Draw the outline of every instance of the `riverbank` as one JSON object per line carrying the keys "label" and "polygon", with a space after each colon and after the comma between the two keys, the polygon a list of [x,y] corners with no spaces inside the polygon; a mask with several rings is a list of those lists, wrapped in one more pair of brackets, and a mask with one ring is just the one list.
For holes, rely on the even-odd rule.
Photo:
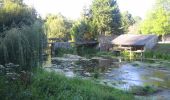
{"label": "riverbank", "polygon": [[144,53],[144,57],[147,58],[161,59],[166,60],[170,60],[170,43],[161,43],[157,44],[157,45],[152,51],[148,51]]}
{"label": "riverbank", "polygon": [[87,80],[82,80],[78,78],[66,78],[65,76],[57,74],[58,73],[52,72],[48,72],[41,69],[37,69],[39,70],[34,73],[30,83],[26,84],[19,80],[11,81],[1,76],[0,81],[0,98],[3,100],[57,100],[55,99],[60,100],[133,100],[134,98],[131,94],[121,91],[117,89],[101,85],[91,82],[93,81]]}

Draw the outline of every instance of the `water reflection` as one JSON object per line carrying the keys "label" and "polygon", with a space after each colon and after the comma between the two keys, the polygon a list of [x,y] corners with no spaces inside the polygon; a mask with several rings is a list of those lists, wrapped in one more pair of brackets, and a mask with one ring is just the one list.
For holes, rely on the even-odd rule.
{"label": "water reflection", "polygon": [[[51,68],[47,66],[52,66],[51,63],[52,62],[47,61],[47,63],[45,64],[47,68],[48,69],[63,73],[64,74],[69,77],[76,77],[74,76],[85,78],[89,78],[94,77],[99,79],[96,80],[99,80],[101,84],[105,84],[111,86],[125,89],[129,89],[132,86],[141,86],[150,85],[162,88],[170,89],[170,69],[159,69],[159,65],[156,66],[158,67],[151,68],[152,65],[149,65],[148,66],[148,62],[140,62],[139,60],[137,64],[134,64],[135,60],[134,62],[127,62],[123,61],[119,62],[121,60],[119,59],[115,59],[97,58],[93,58],[87,61],[73,62],[67,62],[61,63],[58,65],[57,63],[53,64],[53,67]],[[150,64],[152,64],[153,61],[149,61]],[[163,63],[159,63],[162,65],[163,65]],[[50,59],[50,58],[51,57],[47,58]]]}

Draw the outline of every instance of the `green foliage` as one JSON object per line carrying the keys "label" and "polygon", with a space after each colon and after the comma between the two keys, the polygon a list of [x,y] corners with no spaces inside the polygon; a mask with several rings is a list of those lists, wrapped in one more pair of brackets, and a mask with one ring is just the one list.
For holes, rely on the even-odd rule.
{"label": "green foliage", "polygon": [[[30,25],[34,23],[34,22],[37,18],[37,15],[34,9],[32,8],[27,7],[25,4],[23,4],[22,0],[2,0],[2,6],[0,8],[0,32],[4,31],[2,30],[11,29],[9,28],[17,26],[20,27],[24,24],[26,25]],[[5,34],[0,34],[0,35],[4,35]]]}
{"label": "green foliage", "polygon": [[72,28],[71,29],[71,33],[72,41],[79,42],[81,42],[93,40],[96,38],[96,28],[94,24],[90,21],[87,19],[82,19],[82,20],[75,22]]}
{"label": "green foliage", "polygon": [[[39,22],[35,22],[33,25],[29,26],[24,26],[21,28],[13,28],[9,30],[3,32],[3,34],[7,34],[6,35],[4,38],[0,38],[0,55],[1,53],[0,59],[0,63],[3,64],[13,62],[11,63],[20,64],[18,65],[25,67],[22,69],[28,70],[32,66],[34,66],[38,63],[36,62],[40,62],[41,58],[40,60],[41,56],[43,47],[43,37],[44,37],[41,24],[43,23]],[[28,67],[29,65],[30,67]]]}
{"label": "green foliage", "polygon": [[132,15],[127,11],[123,13],[122,16],[122,26],[124,30],[124,32],[128,32],[128,28],[134,24],[135,22],[135,21]]}
{"label": "green foliage", "polygon": [[65,54],[76,54],[76,48],[74,47],[72,48],[67,49],[63,48],[59,48],[55,50],[56,57],[57,56],[61,57]]}
{"label": "green foliage", "polygon": [[170,44],[166,43],[168,44],[157,44],[157,45],[152,51],[148,51],[144,52],[144,54],[145,58],[149,58],[158,59],[170,60]]}
{"label": "green foliage", "polygon": [[[140,30],[142,34],[149,34],[153,33],[157,35],[162,35],[169,34],[170,32],[170,10],[169,10],[165,8],[164,7],[163,5],[165,4],[166,0],[158,0],[156,1],[160,3],[158,4],[157,2],[156,5],[152,11],[150,12],[148,16],[141,25]],[[160,1],[162,2],[159,2]]]}
{"label": "green foliage", "polygon": [[95,56],[102,57],[113,58],[117,56],[112,52],[108,52],[100,51],[101,52],[97,52],[95,55]]}
{"label": "green foliage", "polygon": [[70,21],[63,17],[63,16],[59,14],[57,15],[51,15],[47,16],[45,24],[45,26],[48,38],[64,38],[64,39],[68,40],[69,36],[69,32],[72,25]]}
{"label": "green foliage", "polygon": [[37,14],[36,14],[35,10],[23,4],[22,0],[3,0],[2,3],[2,5],[0,11],[0,22],[1,26],[0,31],[0,64],[2,64],[11,63],[18,64],[23,67],[21,68],[24,70],[29,70],[32,68],[31,67],[35,66],[41,61],[41,57],[44,44],[45,40],[45,36],[43,30],[43,24],[41,20],[42,19],[37,18]]}
{"label": "green foliage", "polygon": [[131,93],[132,93],[136,95],[145,95],[152,94],[158,91],[157,89],[151,86],[143,86],[145,87],[138,86],[134,86],[133,88],[132,86]]}
{"label": "green foliage", "polygon": [[118,6],[116,0],[94,0],[92,4],[91,10],[92,12],[92,17],[93,21],[97,27],[99,35],[100,34],[105,34],[103,35],[112,34],[120,34],[120,32],[122,32],[120,28],[121,26],[121,17]]}
{"label": "green foliage", "polygon": [[96,54],[98,50],[97,51],[95,47],[82,46],[78,46],[76,49],[78,55],[83,56],[89,58],[95,55]]}
{"label": "green foliage", "polygon": [[126,51],[122,51],[121,53],[121,57],[122,56],[126,58],[129,58],[130,56],[130,52],[125,50]]}
{"label": "green foliage", "polygon": [[154,51],[146,51],[144,54],[145,59],[146,58],[159,59],[170,60],[170,55],[164,52]]}
{"label": "green foliage", "polygon": [[89,58],[93,56],[95,56],[98,51],[98,50],[95,49],[97,48],[85,46],[73,46],[73,47],[68,49],[62,48],[60,48],[56,49],[55,53],[56,55],[54,56],[60,56],[61,57],[65,54],[70,54],[77,55]]}
{"label": "green foliage", "polygon": [[[63,76],[58,75],[54,73],[43,72],[39,72],[35,78],[34,76],[34,81],[32,86],[35,88],[36,86],[36,89],[33,94],[35,93],[37,97],[42,99],[47,98],[47,99],[51,98],[56,99],[62,99],[73,100],[76,98],[79,100],[79,99],[88,100],[102,100],[119,99],[128,99],[133,98],[129,95],[121,95],[124,94],[124,93],[115,89],[99,85],[87,80],[84,81],[76,78],[70,79],[67,78]],[[42,91],[46,91],[47,92],[42,92]]]}
{"label": "green foliage", "polygon": [[129,27],[128,33],[140,34],[140,25],[142,21],[142,18],[138,16],[136,16],[133,18],[135,22],[134,23],[134,24]]}
{"label": "green foliage", "polygon": [[94,83],[89,80],[83,80],[76,78],[66,78],[65,76],[59,75],[54,72],[48,72],[41,69],[38,69],[38,72],[35,72],[33,77],[32,79],[32,83],[26,87],[26,86],[22,84],[19,80],[14,82],[15,81],[11,82],[8,83],[5,77],[1,76],[0,77],[0,99],[3,100],[50,100],[131,100],[135,98],[130,94],[124,92],[110,87],[104,86],[97,84]]}

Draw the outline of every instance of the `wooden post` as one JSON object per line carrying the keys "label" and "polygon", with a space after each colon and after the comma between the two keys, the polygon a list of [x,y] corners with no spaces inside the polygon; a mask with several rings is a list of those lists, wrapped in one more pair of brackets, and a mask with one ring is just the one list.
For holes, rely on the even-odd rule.
{"label": "wooden post", "polygon": [[132,60],[132,51],[130,46],[130,60]]}

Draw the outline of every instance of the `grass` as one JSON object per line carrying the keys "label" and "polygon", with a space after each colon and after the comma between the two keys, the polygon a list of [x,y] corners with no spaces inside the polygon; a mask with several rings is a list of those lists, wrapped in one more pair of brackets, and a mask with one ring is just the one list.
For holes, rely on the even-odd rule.
{"label": "grass", "polygon": [[115,58],[116,57],[114,53],[110,52],[102,51],[98,51],[94,56],[102,57],[111,58]]}
{"label": "grass", "polygon": [[164,44],[159,44],[155,47],[153,51],[156,52],[158,52],[168,54],[169,53],[170,55],[170,44],[166,43]]}
{"label": "grass", "polygon": [[139,86],[136,86],[132,87],[132,88],[130,92],[133,94],[138,95],[147,95],[152,94],[158,91],[157,89],[151,86],[143,86],[145,87]]}
{"label": "grass", "polygon": [[12,81],[10,82],[5,79],[6,78],[1,77],[0,80],[0,99],[3,100],[132,100],[134,99],[133,95],[129,94],[130,93],[125,92],[109,87],[97,84],[89,80],[83,80],[76,78],[67,78],[64,76],[57,74],[54,72],[48,72],[41,69],[40,69],[34,73],[30,84],[29,85],[25,85],[20,81]]}
{"label": "grass", "polygon": [[146,51],[144,54],[145,58],[161,59],[166,60],[170,60],[170,44],[159,44],[151,51]]}

